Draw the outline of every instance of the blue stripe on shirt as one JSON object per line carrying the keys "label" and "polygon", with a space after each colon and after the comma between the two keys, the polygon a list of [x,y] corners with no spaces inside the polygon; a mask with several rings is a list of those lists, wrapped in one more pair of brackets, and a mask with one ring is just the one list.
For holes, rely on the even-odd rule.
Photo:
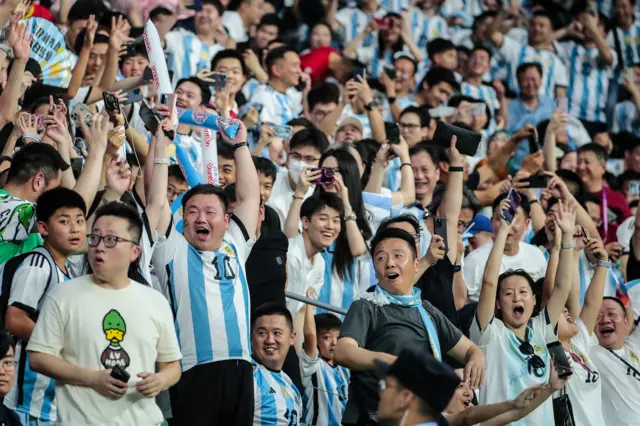
{"label": "blue stripe on shirt", "polygon": [[190,246],[189,246],[187,258],[188,266],[188,281],[192,320],[197,360],[198,363],[205,362],[211,360],[212,354],[211,332],[209,324],[208,310],[203,269],[203,264],[200,253]]}
{"label": "blue stripe on shirt", "polygon": [[228,279],[227,272],[233,272],[227,269],[227,263],[230,261],[228,256],[216,251],[216,257],[217,269],[220,275],[220,289],[224,320],[228,346],[229,357],[238,357],[242,356],[242,346],[238,321],[238,316],[235,307],[234,299],[235,293],[234,283],[235,277]]}

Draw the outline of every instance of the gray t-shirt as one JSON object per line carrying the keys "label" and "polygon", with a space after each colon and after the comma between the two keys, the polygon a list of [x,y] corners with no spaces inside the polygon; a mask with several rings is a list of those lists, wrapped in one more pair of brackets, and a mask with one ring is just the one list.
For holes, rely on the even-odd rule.
{"label": "gray t-shirt", "polygon": [[[409,348],[431,352],[431,348],[428,335],[418,309],[391,304],[379,305],[365,297],[354,302],[350,307],[341,328],[340,337],[348,337],[353,339],[357,342],[359,347],[372,351],[385,353],[397,356],[404,348]],[[366,411],[371,416],[375,415],[379,398],[378,391],[378,378],[374,371],[352,371],[349,390],[349,396],[342,422],[355,425],[361,412]],[[423,306],[431,317],[437,330],[441,354],[446,353],[454,347],[462,337],[462,333],[436,308],[427,301],[423,301]]]}

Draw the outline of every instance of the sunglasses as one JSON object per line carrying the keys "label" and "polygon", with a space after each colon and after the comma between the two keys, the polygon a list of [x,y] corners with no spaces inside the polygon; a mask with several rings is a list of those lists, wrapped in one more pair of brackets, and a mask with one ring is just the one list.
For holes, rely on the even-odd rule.
{"label": "sunglasses", "polygon": [[539,356],[535,354],[534,349],[528,341],[524,341],[519,347],[520,352],[524,355],[529,356],[529,359],[527,360],[529,373],[532,374],[535,370],[544,369],[546,365],[544,361]]}

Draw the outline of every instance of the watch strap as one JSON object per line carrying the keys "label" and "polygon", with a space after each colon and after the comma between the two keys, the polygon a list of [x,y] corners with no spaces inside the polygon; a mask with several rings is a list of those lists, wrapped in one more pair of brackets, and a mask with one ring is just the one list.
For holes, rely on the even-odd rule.
{"label": "watch strap", "polygon": [[232,150],[235,152],[238,149],[244,146],[248,147],[249,146],[247,142],[242,142],[235,144],[232,146]]}
{"label": "watch strap", "polygon": [[612,262],[608,260],[605,260],[599,259],[596,264],[596,266],[601,266],[609,269],[612,265]]}

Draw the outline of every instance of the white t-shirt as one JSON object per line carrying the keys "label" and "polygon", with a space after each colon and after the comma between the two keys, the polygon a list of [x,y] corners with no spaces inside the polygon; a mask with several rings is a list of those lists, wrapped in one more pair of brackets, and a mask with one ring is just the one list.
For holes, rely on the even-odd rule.
{"label": "white t-shirt", "polygon": [[[324,275],[325,263],[320,253],[316,254],[313,258],[313,264],[309,261],[305,249],[303,235],[301,234],[297,236],[289,239],[289,246],[287,254],[287,272],[288,276],[287,283],[287,291],[304,296],[308,287],[313,287],[319,295],[324,280]],[[294,317],[303,306],[302,302],[299,302],[292,299],[287,299],[287,307],[291,312]]]}
{"label": "white t-shirt", "polygon": [[[281,225],[283,228],[295,193],[289,182],[289,173],[288,169],[283,167],[277,173],[275,182],[273,186],[271,196],[266,204],[275,210],[279,217]],[[305,200],[312,195],[315,188],[313,184],[308,190],[304,197]]]}
{"label": "white t-shirt", "polygon": [[[640,379],[640,375],[621,361],[607,349],[597,345],[593,350],[592,354],[593,360],[599,371],[602,384],[602,411],[607,426],[636,426],[640,418]],[[634,332],[626,338],[623,349],[613,351],[638,371],[640,371],[640,331],[637,327]]]}
{"label": "white t-shirt", "polygon": [[[494,317],[483,333],[480,329],[477,318],[474,318],[470,331],[471,340],[482,349],[486,356],[486,368],[485,383],[479,393],[479,401],[481,405],[497,403],[517,398],[521,392],[530,387],[548,383],[550,359],[546,344],[557,340],[546,310],[531,319],[528,326],[528,340],[537,355],[545,362],[545,368],[530,372],[528,368],[528,357],[518,350],[523,341],[519,338],[500,320]],[[555,426],[554,419],[552,400],[548,399],[539,407],[525,418],[510,424],[516,426]]]}
{"label": "white t-shirt", "polygon": [[111,290],[100,287],[87,275],[54,287],[48,294],[27,348],[28,352],[38,352],[56,356],[74,365],[91,370],[102,370],[118,365],[126,369],[130,376],[129,387],[124,397],[115,400],[104,396],[90,388],[56,382],[56,394],[59,424],[74,425],[157,425],[163,422],[163,417],[153,398],[146,398],[136,391],[137,373],[156,371],[156,362],[173,362],[181,359],[170,306],[160,293],[142,284],[131,281],[128,287],[120,290]]}
{"label": "white t-shirt", "polygon": [[573,374],[567,383],[565,389],[571,401],[576,425],[605,425],[602,410],[602,381],[592,358],[594,348],[598,346],[598,342],[595,336],[589,333],[581,319],[577,318],[575,323],[578,328],[578,334],[571,338],[570,343],[571,352],[565,352],[573,370]]}
{"label": "white t-shirt", "polygon": [[238,43],[242,43],[248,41],[248,36],[247,29],[238,12],[234,11],[225,11],[222,16],[222,24],[227,30],[230,36]]}
{"label": "white t-shirt", "polygon": [[[522,269],[531,275],[534,281],[545,276],[547,266],[547,262],[543,254],[537,247],[520,241],[518,253],[514,256],[503,255],[501,261],[500,273],[510,270]],[[472,301],[478,301],[484,272],[493,245],[493,241],[484,245],[470,253],[465,259],[465,263],[463,269],[463,274],[468,290],[468,299]]]}

